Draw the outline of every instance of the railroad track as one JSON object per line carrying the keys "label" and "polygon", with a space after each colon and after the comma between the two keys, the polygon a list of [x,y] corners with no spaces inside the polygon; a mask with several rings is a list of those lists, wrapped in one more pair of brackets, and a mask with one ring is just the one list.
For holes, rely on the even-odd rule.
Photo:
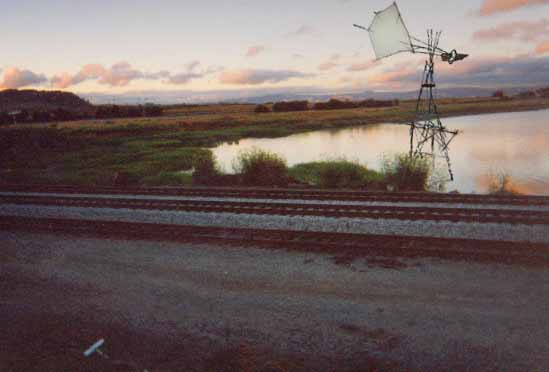
{"label": "railroad track", "polygon": [[470,208],[454,208],[370,205],[320,204],[311,204],[267,202],[251,202],[192,200],[163,200],[149,199],[81,197],[77,196],[66,197],[58,196],[0,195],[0,204],[32,205],[66,207],[82,207],[147,210],[160,210],[190,212],[293,216],[315,216],[345,218],[389,219],[418,221],[420,220],[486,223],[499,223],[537,225],[549,225],[549,210],[529,210],[488,208],[484,209]]}
{"label": "railroad track", "polygon": [[348,201],[379,202],[415,202],[444,203],[477,204],[514,205],[549,206],[549,196],[494,195],[460,194],[421,193],[348,191],[328,190],[298,189],[228,188],[213,187],[207,188],[197,187],[175,188],[125,188],[103,187],[84,187],[41,185],[6,185],[0,185],[0,191],[17,192],[59,193],[82,194],[138,195],[176,196],[201,197],[264,199]]}
{"label": "railroad track", "polygon": [[10,217],[0,216],[0,231],[22,231],[34,233],[50,233],[95,238],[162,241],[227,244],[232,245],[262,247],[273,249],[284,249],[335,254],[337,259],[342,262],[351,262],[354,258],[378,256],[415,258],[420,257],[432,257],[473,261],[485,261],[515,264],[540,265],[546,267],[549,263],[549,248],[546,244],[532,243],[517,243],[464,239],[457,239],[418,237],[319,232],[233,228],[110,221],[89,221],[61,218],[40,219],[25,217]]}

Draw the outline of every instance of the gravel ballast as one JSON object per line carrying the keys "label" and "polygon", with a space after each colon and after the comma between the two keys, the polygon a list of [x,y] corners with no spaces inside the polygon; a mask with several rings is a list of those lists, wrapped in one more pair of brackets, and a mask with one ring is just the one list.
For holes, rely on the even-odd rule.
{"label": "gravel ballast", "polygon": [[549,243],[549,227],[545,225],[538,225],[436,221],[422,220],[418,221],[389,219],[340,218],[313,216],[295,216],[189,212],[158,210],[67,207],[3,204],[0,209],[0,215],[39,218],[60,218],[90,220],[132,222],[236,228],[248,228],[282,230],[350,233],[424,237],[454,238],[518,242]]}

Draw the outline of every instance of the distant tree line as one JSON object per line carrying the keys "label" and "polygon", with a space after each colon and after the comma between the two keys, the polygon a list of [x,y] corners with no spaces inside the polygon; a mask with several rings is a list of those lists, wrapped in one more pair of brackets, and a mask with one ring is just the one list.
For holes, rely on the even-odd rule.
{"label": "distant tree line", "polygon": [[285,112],[300,111],[304,111],[308,110],[309,106],[308,101],[284,101],[282,102],[277,102],[273,104],[272,109],[275,112]]}
{"label": "distant tree line", "polygon": [[94,111],[83,112],[68,110],[61,108],[50,110],[37,110],[31,111],[27,110],[7,111],[0,111],[0,124],[27,123],[37,123],[58,122],[87,119],[100,119],[123,118],[146,117],[155,117],[162,116],[163,112],[163,107],[156,105],[149,104],[145,105],[134,106],[128,105],[106,105],[96,106]]}
{"label": "distant tree line", "polygon": [[[326,102],[318,102],[313,104],[311,108],[313,110],[335,110],[342,109],[365,108],[390,107],[399,105],[399,100],[378,100],[370,99],[359,101],[341,100],[335,99],[331,99]],[[284,101],[282,102],[277,102],[272,105],[272,110],[266,105],[257,105],[254,111],[257,113],[278,112],[305,111],[310,110],[309,101]]]}
{"label": "distant tree line", "polygon": [[326,102],[319,102],[314,104],[313,109],[318,110],[335,110],[340,109],[363,108],[369,108],[390,107],[399,105],[399,100],[380,100],[370,99],[359,101],[340,100],[336,99],[331,99]]}

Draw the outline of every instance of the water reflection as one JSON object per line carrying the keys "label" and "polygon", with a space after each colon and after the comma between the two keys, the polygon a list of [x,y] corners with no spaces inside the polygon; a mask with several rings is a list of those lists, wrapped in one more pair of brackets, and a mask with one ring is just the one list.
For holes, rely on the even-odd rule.
{"label": "water reflection", "polygon": [[[549,110],[527,112],[481,115],[464,117],[448,118],[442,120],[447,127],[462,131],[451,144],[450,153],[455,180],[447,185],[448,190],[458,190],[462,192],[487,192],[489,175],[504,172],[510,175],[517,190],[524,193],[549,194]],[[240,150],[257,147],[281,154],[288,160],[289,165],[343,156],[367,164],[370,168],[380,169],[382,157],[403,152],[407,152],[409,148],[409,132],[407,126],[392,124],[378,124],[339,130],[327,130],[293,135],[285,138],[269,139],[245,139],[236,144],[224,144],[213,150],[225,171],[232,171],[232,162]]]}

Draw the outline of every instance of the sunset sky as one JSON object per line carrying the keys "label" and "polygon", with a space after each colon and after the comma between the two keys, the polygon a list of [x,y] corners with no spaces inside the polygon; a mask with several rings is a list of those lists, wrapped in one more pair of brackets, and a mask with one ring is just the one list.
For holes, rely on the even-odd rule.
{"label": "sunset sky", "polygon": [[[303,0],[298,1],[222,0],[188,1],[184,0],[132,1],[31,0],[3,1],[0,16],[0,32],[2,36],[1,88],[62,89],[77,92],[108,92],[113,94],[130,91],[181,90],[197,91],[289,87],[308,87],[339,90],[402,90],[416,87],[423,58],[419,55],[400,55],[375,63],[367,33],[353,28],[353,22],[368,26],[374,11],[386,8],[392,2],[385,0]],[[469,59],[452,66],[440,66],[439,81],[446,86],[520,85],[549,83],[549,0],[465,0],[452,2],[436,0],[400,0],[398,4],[410,32],[422,38],[427,27],[443,31],[441,47],[471,54]]]}

